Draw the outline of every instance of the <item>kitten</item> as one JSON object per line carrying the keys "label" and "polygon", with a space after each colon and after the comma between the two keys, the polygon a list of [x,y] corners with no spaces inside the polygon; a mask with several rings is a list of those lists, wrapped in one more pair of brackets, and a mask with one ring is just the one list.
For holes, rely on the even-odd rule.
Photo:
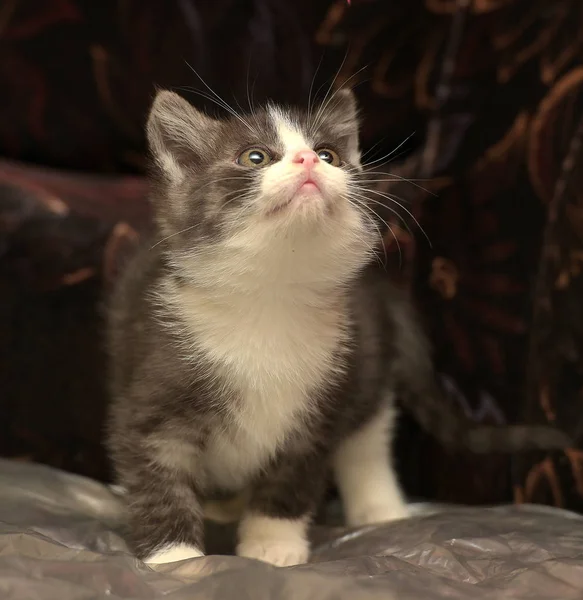
{"label": "kitten", "polygon": [[[162,90],[153,104],[147,127],[149,145],[154,159],[156,239],[140,251],[123,275],[110,307],[110,330],[113,397],[108,444],[120,484],[127,489],[130,518],[130,542],[137,555],[154,565],[203,555],[203,504],[218,494],[248,493],[239,529],[238,554],[285,567],[308,560],[307,528],[332,472],[340,490],[348,524],[355,526],[407,517],[407,508],[391,462],[390,447],[397,395],[436,435],[487,451],[496,437],[443,418],[428,398],[439,398],[427,346],[407,301],[371,261],[379,233],[363,196],[355,101],[350,91],[338,91],[312,115],[275,106],[219,121],[202,114],[176,94]],[[563,444],[560,433],[541,430],[538,444]],[[526,443],[519,435],[508,447]]]}

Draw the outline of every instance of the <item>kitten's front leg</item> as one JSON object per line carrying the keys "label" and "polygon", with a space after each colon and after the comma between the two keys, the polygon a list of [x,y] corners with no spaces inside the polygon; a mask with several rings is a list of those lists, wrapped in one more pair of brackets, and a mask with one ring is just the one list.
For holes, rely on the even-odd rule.
{"label": "kitten's front leg", "polygon": [[290,566],[307,562],[309,555],[308,530],[312,516],[321,498],[326,484],[327,462],[324,456],[287,456],[277,461],[257,483],[254,489],[248,509],[239,526],[239,543],[237,549],[237,555],[264,561],[277,566]]}
{"label": "kitten's front leg", "polygon": [[160,464],[156,456],[134,455],[119,469],[120,483],[128,490],[129,532],[129,544],[138,557],[151,565],[175,562],[191,558],[203,556],[203,531],[202,510],[195,492],[191,474],[181,470]]}

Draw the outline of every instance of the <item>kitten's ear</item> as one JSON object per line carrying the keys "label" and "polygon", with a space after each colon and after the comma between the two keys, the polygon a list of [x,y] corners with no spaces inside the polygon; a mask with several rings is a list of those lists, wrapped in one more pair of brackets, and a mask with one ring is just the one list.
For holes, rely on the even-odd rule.
{"label": "kitten's ear", "polygon": [[358,116],[358,110],[355,96],[351,89],[347,88],[342,88],[335,92],[328,104],[326,110],[329,114],[330,121],[334,124],[337,134],[341,136],[357,136],[359,123]]}
{"label": "kitten's ear", "polygon": [[360,170],[361,168],[361,156],[359,148],[359,124],[357,103],[353,91],[347,88],[342,88],[334,93],[327,105],[325,105],[326,118],[331,125],[333,133],[339,138],[343,138],[346,142],[348,151],[347,156],[349,162]]}
{"label": "kitten's ear", "polygon": [[205,151],[211,130],[215,130],[219,123],[199,111],[179,95],[173,92],[164,90],[158,93],[151,108],[147,124],[147,137],[150,150],[155,161],[166,177],[173,181],[180,181],[184,176],[185,170]]}

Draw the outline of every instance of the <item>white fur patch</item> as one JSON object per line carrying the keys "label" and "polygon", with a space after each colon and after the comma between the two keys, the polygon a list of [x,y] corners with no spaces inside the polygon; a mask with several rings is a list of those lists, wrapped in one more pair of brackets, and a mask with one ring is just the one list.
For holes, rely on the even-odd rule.
{"label": "white fur patch", "polygon": [[231,296],[227,299],[209,298],[195,288],[177,290],[184,317],[194,335],[195,344],[211,359],[230,382],[242,402],[234,402],[231,408],[231,426],[210,439],[202,459],[209,480],[228,489],[238,489],[273,456],[289,434],[299,430],[311,407],[310,392],[329,378],[338,366],[332,361],[334,353],[344,336],[340,311],[333,306],[307,307],[292,294],[288,297],[272,297],[268,288],[258,294]]}
{"label": "white fur patch", "polygon": [[306,140],[296,124],[291,121],[287,114],[276,107],[272,106],[270,109],[270,115],[276,125],[279,137],[285,149],[285,153],[291,155],[298,151],[311,147],[311,140]]}
{"label": "white fur patch", "polygon": [[307,562],[309,555],[309,543],[307,539],[307,527],[308,523],[306,519],[293,520],[272,518],[258,515],[249,515],[241,522],[239,530],[239,544],[236,551],[239,556],[260,560],[281,567],[291,566]]}
{"label": "white fur patch", "polygon": [[164,564],[202,557],[205,555],[197,548],[187,544],[174,544],[165,547],[149,556],[144,562],[147,564]]}
{"label": "white fur patch", "polygon": [[346,521],[349,526],[360,526],[408,517],[408,510],[391,463],[391,452],[392,432],[395,415],[395,409],[387,407],[380,411],[378,415],[371,421],[343,442],[337,451],[334,460],[334,471],[343,501]]}

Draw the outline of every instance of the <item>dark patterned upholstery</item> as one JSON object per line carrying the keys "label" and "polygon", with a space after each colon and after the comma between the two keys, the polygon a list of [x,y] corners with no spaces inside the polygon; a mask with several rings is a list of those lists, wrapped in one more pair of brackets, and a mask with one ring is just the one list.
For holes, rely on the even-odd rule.
{"label": "dark patterned upholstery", "polygon": [[[402,266],[394,237],[386,236],[392,274],[410,284],[434,342],[436,363],[446,386],[473,419],[485,422],[556,422],[583,444],[583,3],[579,0],[382,0],[325,1],[231,0],[124,0],[8,0],[0,4],[0,155],[7,159],[0,164],[1,373],[0,453],[30,458],[106,479],[108,471],[101,447],[106,384],[101,336],[103,295],[148,220],[144,166],[143,121],[155,86],[180,88],[189,99],[212,110],[213,104],[183,88],[204,90],[189,64],[222,96],[246,104],[248,92],[258,102],[267,97],[305,103],[315,73],[315,89],[328,81],[345,58],[337,80],[355,85],[362,109],[364,147],[372,161],[405,142],[386,168],[422,181],[382,185],[409,201],[431,245],[416,226],[393,229],[401,247]],[[484,503],[506,500],[546,502],[583,510],[583,449],[573,448],[551,455],[476,457],[442,450],[407,420],[399,444],[399,469],[410,492],[445,500]]]}

